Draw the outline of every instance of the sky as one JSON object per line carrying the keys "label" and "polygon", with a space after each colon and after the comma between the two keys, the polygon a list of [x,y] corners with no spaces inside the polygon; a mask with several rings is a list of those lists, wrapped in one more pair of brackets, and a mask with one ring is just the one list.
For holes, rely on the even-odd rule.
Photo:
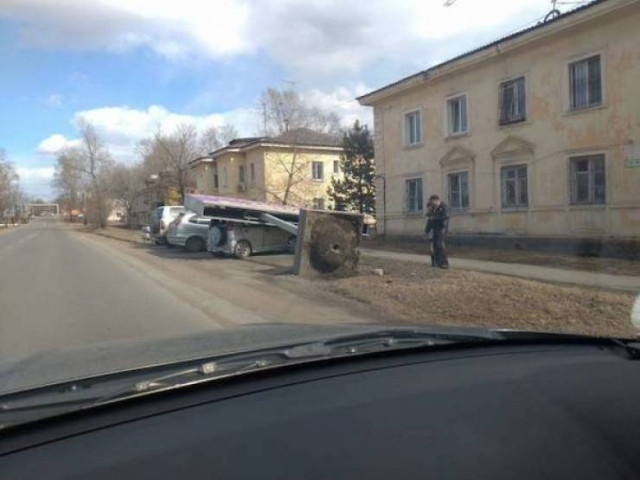
{"label": "sky", "polygon": [[[49,200],[57,195],[51,184],[57,152],[77,142],[77,123],[81,118],[92,123],[117,161],[130,163],[139,161],[136,145],[159,129],[168,130],[183,122],[191,122],[200,129],[232,123],[242,136],[257,134],[256,100],[268,86],[282,89],[293,86],[308,104],[340,115],[345,126],[357,119],[371,125],[371,110],[360,106],[354,98],[538,21],[552,8],[550,0],[458,0],[446,8],[442,0],[145,0],[0,0],[0,145],[17,168],[22,189],[28,195]],[[563,10],[577,6],[563,4]]]}

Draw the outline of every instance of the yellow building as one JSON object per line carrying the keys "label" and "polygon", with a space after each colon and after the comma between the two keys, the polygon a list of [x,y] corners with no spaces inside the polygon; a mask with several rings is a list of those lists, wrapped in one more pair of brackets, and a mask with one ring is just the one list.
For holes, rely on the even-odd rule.
{"label": "yellow building", "polygon": [[359,98],[360,104],[373,107],[376,163],[378,231],[390,234],[419,235],[424,230],[424,205],[431,194],[439,194],[452,208],[451,232],[461,234],[483,234],[578,237],[640,238],[640,0],[609,0],[597,1],[376,90]]}
{"label": "yellow building", "polygon": [[196,193],[216,195],[287,204],[323,209],[331,205],[327,190],[331,183],[331,178],[340,174],[339,161],[342,150],[339,139],[332,136],[300,128],[275,137],[256,137],[235,139],[226,146],[204,157],[196,159],[189,164],[196,184]]}

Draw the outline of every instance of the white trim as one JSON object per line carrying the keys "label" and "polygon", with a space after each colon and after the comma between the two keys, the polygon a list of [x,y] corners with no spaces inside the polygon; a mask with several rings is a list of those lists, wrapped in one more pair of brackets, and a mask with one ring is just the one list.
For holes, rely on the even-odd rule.
{"label": "white trim", "polygon": [[[577,114],[599,109],[606,108],[607,104],[606,83],[606,71],[607,65],[605,51],[605,47],[577,54],[573,54],[564,58],[564,72],[562,76],[562,84],[563,98],[562,102],[563,110],[563,114],[568,115]],[[600,59],[601,98],[601,103],[577,109],[571,109],[571,95],[570,68],[572,64],[589,59],[598,55]]]}
{"label": "white trim", "polygon": [[[468,91],[464,91],[466,92],[461,92],[447,96],[444,100],[444,126],[445,138],[452,138],[469,134],[471,129],[471,125],[470,118],[471,116],[469,95]],[[463,131],[453,133],[450,129],[449,112],[449,102],[463,97],[465,98],[466,106],[466,124],[467,128]]]}
{"label": "white trim", "polygon": [[[444,179],[444,189],[446,201],[452,211],[459,212],[465,212],[471,210],[472,206],[472,169],[469,168],[465,169],[458,168],[455,169],[443,171]],[[449,175],[458,175],[467,172],[467,186],[468,192],[467,192],[469,203],[466,207],[455,207],[450,203],[449,180]],[[460,193],[462,200],[462,190]]]}
{"label": "white trim", "polygon": [[[404,111],[402,114],[402,124],[401,128],[402,130],[403,146],[412,148],[420,146],[424,144],[424,133],[423,122],[422,107],[417,107],[409,110]],[[409,143],[409,133],[406,128],[406,124],[407,116],[414,113],[418,113],[420,124],[419,132],[420,134],[420,141],[413,143]]]}

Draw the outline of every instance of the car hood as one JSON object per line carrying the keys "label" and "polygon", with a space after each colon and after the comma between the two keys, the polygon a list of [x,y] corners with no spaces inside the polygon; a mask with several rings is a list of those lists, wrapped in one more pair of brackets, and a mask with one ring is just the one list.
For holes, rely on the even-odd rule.
{"label": "car hood", "polygon": [[415,326],[404,327],[366,324],[338,325],[256,324],[226,329],[216,329],[170,337],[139,338],[46,350],[31,355],[0,357],[0,395],[21,390],[125,370],[169,363],[234,352],[248,351],[277,346],[382,330],[404,328],[415,330]]}

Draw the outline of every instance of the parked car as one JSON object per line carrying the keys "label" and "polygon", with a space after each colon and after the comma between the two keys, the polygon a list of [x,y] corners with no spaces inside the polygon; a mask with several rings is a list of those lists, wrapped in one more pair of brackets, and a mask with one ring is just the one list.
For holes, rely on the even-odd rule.
{"label": "parked car", "polygon": [[201,216],[189,211],[181,213],[169,224],[166,235],[167,244],[174,246],[180,246],[185,248],[191,252],[205,251],[208,234],[210,218]]}
{"label": "parked car", "polygon": [[224,220],[213,219],[210,223],[207,242],[207,250],[213,254],[223,254],[232,255],[238,258],[245,258],[255,253],[268,252],[293,252],[295,248],[296,236],[280,228],[256,222]]}
{"label": "parked car", "polygon": [[155,209],[151,216],[151,234],[156,244],[166,244],[166,235],[169,224],[181,213],[185,211],[184,206],[162,206]]}

